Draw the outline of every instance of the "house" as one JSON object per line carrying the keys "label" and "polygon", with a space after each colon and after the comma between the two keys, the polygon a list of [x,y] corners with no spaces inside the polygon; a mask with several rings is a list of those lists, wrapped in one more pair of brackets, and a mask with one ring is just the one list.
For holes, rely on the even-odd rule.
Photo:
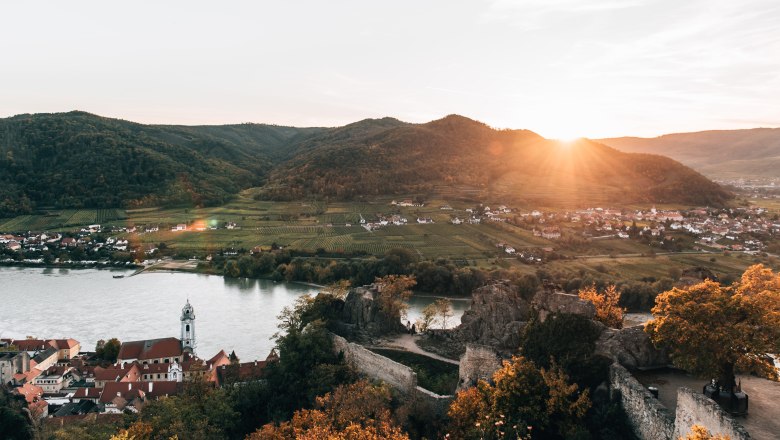
{"label": "house", "polygon": [[186,231],[187,227],[187,225],[185,224],[177,224],[176,226],[172,227],[171,231]]}
{"label": "house", "polygon": [[105,405],[105,411],[111,413],[120,413],[126,410],[130,412],[138,412],[149,399],[158,399],[162,397],[172,396],[181,393],[182,389],[182,384],[178,382],[162,382],[116,382],[108,383],[101,393],[99,403]]}
{"label": "house", "polygon": [[79,352],[81,347],[79,342],[74,339],[70,338],[68,339],[58,339],[52,340],[58,351],[58,360],[67,360],[77,356]]}
{"label": "house", "polygon": [[74,247],[78,244],[76,238],[70,237],[66,237],[61,240],[60,241],[60,246],[63,247]]}
{"label": "house", "polygon": [[542,238],[544,238],[550,240],[555,240],[560,239],[561,235],[561,231],[557,228],[544,228],[541,233]]}
{"label": "house", "polygon": [[459,225],[463,223],[464,222],[457,217],[455,217],[455,218],[451,220],[451,223],[455,225]]}
{"label": "house", "polygon": [[418,216],[417,221],[417,223],[422,224],[431,224],[435,222],[430,218],[419,218]]}
{"label": "house", "polygon": [[96,403],[99,401],[103,388],[89,387],[82,387],[77,389],[75,393],[70,397],[71,402],[77,403],[81,401],[87,400]]}
{"label": "house", "polygon": [[23,396],[26,402],[31,414],[35,419],[39,419],[47,417],[48,413],[48,403],[43,398],[44,391],[41,387],[28,383],[27,383],[22,386],[14,389],[13,392],[18,395]]}
{"label": "house", "polygon": [[52,366],[57,362],[59,352],[57,348],[50,346],[44,350],[37,353],[31,360],[31,364],[34,368],[42,371],[47,369]]}
{"label": "house", "polygon": [[504,251],[508,254],[515,254],[516,250],[512,247],[510,246],[506,246],[504,249]]}
{"label": "house", "polygon": [[72,368],[70,367],[52,367],[42,372],[38,377],[35,378],[33,383],[37,386],[42,388],[45,394],[55,394],[60,393],[62,389],[69,386],[73,379],[71,372]]}
{"label": "house", "polygon": [[244,383],[262,380],[265,374],[264,370],[268,364],[278,361],[279,357],[273,348],[264,361],[256,361],[244,363],[228,364],[219,366],[216,370],[216,377],[218,386],[224,386],[228,384]]}
{"label": "house", "polygon": [[136,382],[141,380],[141,370],[138,364],[134,362],[128,365],[118,366],[110,366],[105,368],[101,367],[96,367],[94,371],[95,377],[94,381],[97,388],[103,388],[107,382]]}

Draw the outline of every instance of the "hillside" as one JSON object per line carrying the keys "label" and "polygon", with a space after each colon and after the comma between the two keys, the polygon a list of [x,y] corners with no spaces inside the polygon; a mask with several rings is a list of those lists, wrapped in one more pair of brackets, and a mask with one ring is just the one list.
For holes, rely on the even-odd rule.
{"label": "hillside", "polygon": [[285,157],[287,146],[319,130],[251,124],[194,127],[145,125],[95,116],[81,111],[61,114],[22,115],[0,120],[0,217],[25,213],[48,207],[117,207],[183,204],[197,206],[221,204],[238,191],[261,183],[275,162]]}
{"label": "hillside", "polygon": [[[581,140],[571,145],[545,139],[527,130],[495,130],[479,122],[455,115],[421,125],[397,123],[380,125],[376,120],[363,121],[352,126],[324,133],[310,140],[310,147],[273,170],[264,189],[263,197],[290,200],[309,196],[349,199],[382,194],[426,194],[443,186],[467,187],[508,200],[556,204],[653,202],[658,203],[719,204],[731,197],[729,193],[694,171],[666,157],[644,154],[628,154],[591,141]],[[334,136],[338,130],[342,137]]]}
{"label": "hillside", "polygon": [[55,114],[21,115],[0,120],[0,218],[53,208],[91,208],[157,206],[205,206],[222,204],[242,189],[259,186],[258,197],[280,200],[292,200],[309,197],[349,200],[381,195],[427,194],[448,191],[457,196],[467,193],[472,197],[499,196],[508,201],[560,204],[653,202],[664,203],[721,204],[731,196],[699,174],[670,159],[660,156],[622,153],[604,145],[585,140],[569,145],[547,140],[528,130],[494,130],[485,124],[455,115],[424,124],[408,124],[392,118],[368,119],[337,128],[301,128],[256,124],[213,126],[145,125],[78,112]]}
{"label": "hillside", "polygon": [[758,129],[710,131],[666,135],[654,138],[646,138],[628,137],[601,139],[597,141],[627,152],[651,153],[665,155],[681,162],[712,178],[724,179],[745,178],[777,178],[780,167],[780,128],[756,128]]}

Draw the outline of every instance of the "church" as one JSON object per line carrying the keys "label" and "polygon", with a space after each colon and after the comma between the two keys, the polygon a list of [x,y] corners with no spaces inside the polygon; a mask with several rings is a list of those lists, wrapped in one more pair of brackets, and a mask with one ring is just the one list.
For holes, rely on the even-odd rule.
{"label": "church", "polygon": [[[121,367],[136,363],[141,366],[159,364],[175,364],[179,365],[188,364],[198,360],[195,352],[197,345],[195,329],[195,314],[194,309],[188,299],[180,316],[181,334],[180,339],[173,337],[125,342],[121,344],[116,364]],[[220,361],[224,351],[222,351],[209,361]]]}

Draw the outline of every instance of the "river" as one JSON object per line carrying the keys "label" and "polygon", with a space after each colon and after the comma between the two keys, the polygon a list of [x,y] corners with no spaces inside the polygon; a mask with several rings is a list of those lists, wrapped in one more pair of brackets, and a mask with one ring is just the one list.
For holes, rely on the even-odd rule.
{"label": "river", "polygon": [[[182,307],[188,299],[195,309],[196,321],[197,354],[208,359],[220,350],[235,351],[242,360],[264,359],[273,346],[272,336],[277,330],[277,316],[285,306],[292,305],[297,297],[318,292],[318,287],[296,283],[277,283],[267,280],[231,279],[218,276],[176,272],[146,272],[136,276],[114,279],[112,275],[130,275],[132,271],[121,270],[0,267],[0,338],[22,338],[29,336],[44,338],[73,338],[81,342],[83,350],[93,350],[98,340],[116,337],[122,341],[168,337],[180,337],[180,316]],[[424,307],[436,299],[428,296],[414,296],[410,302],[409,318],[413,323]],[[461,315],[469,306],[469,300],[453,299],[454,316],[448,320],[448,328],[459,324]]]}

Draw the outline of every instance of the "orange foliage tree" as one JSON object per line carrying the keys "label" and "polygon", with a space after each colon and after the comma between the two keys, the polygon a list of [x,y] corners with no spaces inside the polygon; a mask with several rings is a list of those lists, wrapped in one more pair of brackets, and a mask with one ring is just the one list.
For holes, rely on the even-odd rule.
{"label": "orange foliage tree", "polygon": [[655,319],[647,323],[645,328],[656,345],[667,348],[675,365],[700,376],[720,378],[721,384],[729,390],[734,386],[734,369],[758,373],[773,380],[778,380],[777,371],[767,359],[767,353],[780,353],[780,277],[761,265],[756,265],[747,269],[740,281],[728,288],[710,280],[682,289],[675,288],[658,296],[655,307],[651,310]]}
{"label": "orange foliage tree", "polygon": [[730,436],[720,434],[716,435],[712,435],[707,429],[700,425],[693,425],[691,432],[685,438],[681,437],[680,440],[730,440]]}
{"label": "orange foliage tree", "polygon": [[578,294],[581,299],[589,301],[594,304],[596,311],[596,319],[606,325],[613,328],[622,328],[623,322],[623,314],[626,310],[619,306],[619,302],[621,294],[614,285],[610,285],[602,292],[598,292],[594,284],[590,286],[580,289]]}
{"label": "orange foliage tree", "polygon": [[530,436],[532,431],[552,433],[565,437],[571,437],[581,430],[583,419],[591,404],[588,391],[579,392],[577,385],[570,383],[567,375],[555,363],[549,370],[538,369],[534,363],[522,357],[514,357],[509,361],[505,361],[501,369],[493,374],[493,385],[481,380],[476,386],[459,392],[450,407],[448,414],[451,421],[448,431],[452,438],[466,439],[511,438]]}
{"label": "orange foliage tree", "polygon": [[372,385],[365,381],[360,381],[355,383],[338,387],[332,392],[316,398],[316,409],[296,411],[291,421],[279,425],[267,424],[247,438],[251,440],[290,440],[294,439],[311,440],[327,439],[332,440],[408,440],[408,436],[392,421],[389,408],[392,397],[389,388],[385,385],[380,386]]}

